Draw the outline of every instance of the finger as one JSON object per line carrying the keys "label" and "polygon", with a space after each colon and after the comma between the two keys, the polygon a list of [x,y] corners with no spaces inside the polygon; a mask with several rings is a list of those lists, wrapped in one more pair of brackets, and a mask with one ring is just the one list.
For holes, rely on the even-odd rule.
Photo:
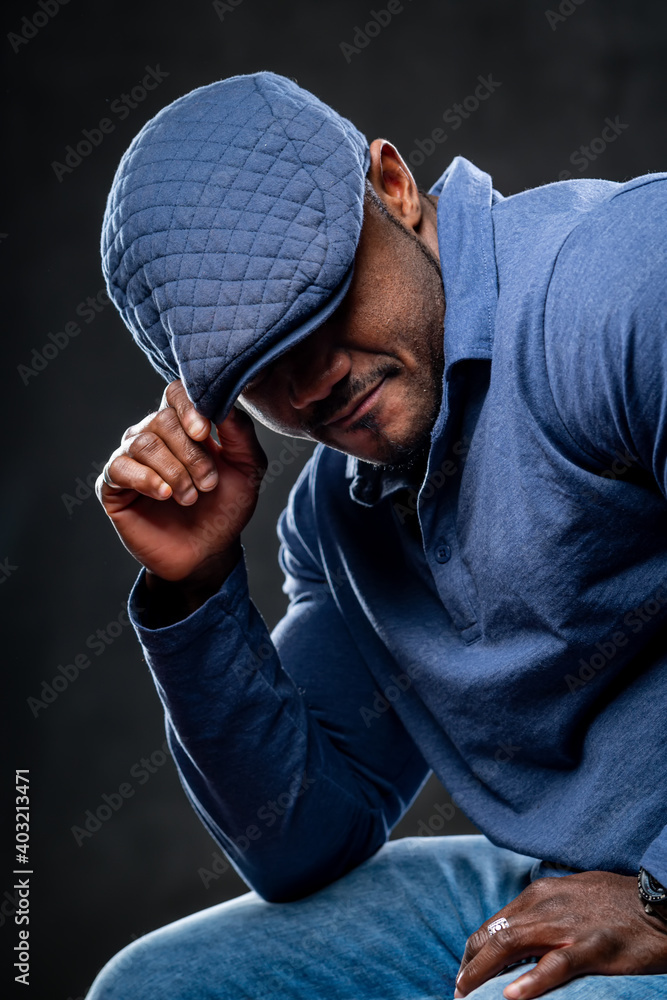
{"label": "finger", "polygon": [[[481,948],[477,946],[478,937],[471,947],[474,953],[468,951],[456,980],[456,996],[465,996],[510,965],[527,958],[543,954],[546,949],[554,946],[546,941],[549,933],[547,927],[531,925],[523,927],[514,923],[490,937],[486,931],[486,938]],[[472,938],[486,930],[483,926]]]}
{"label": "finger", "polygon": [[[118,486],[125,490],[132,490],[158,500],[167,499],[172,495],[172,487],[155,471],[125,455],[110,460],[107,464],[109,475]],[[96,484],[99,488],[99,495],[102,500],[109,500],[116,497],[120,491],[108,486],[100,474]]]}
{"label": "finger", "polygon": [[[459,974],[479,951],[485,946],[494,935],[489,935],[489,928],[494,924],[504,919],[512,926],[520,926],[526,911],[527,903],[526,894],[534,891],[540,882],[534,882],[526,890],[482,924],[467,940]],[[507,929],[503,928],[497,934],[505,934]]]}
{"label": "finger", "polygon": [[[120,485],[124,485],[130,477],[125,463],[128,458],[143,467],[155,473],[172,488],[174,498],[179,504],[188,506],[196,502],[198,495],[198,481],[202,479],[201,472],[195,473],[195,464],[201,465],[204,460],[199,457],[187,456],[188,467],[177,457],[176,450],[181,452],[187,449],[175,449],[172,445],[168,446],[156,432],[151,430],[143,430],[125,446],[125,451],[114,461],[114,470],[120,466],[120,472],[112,471],[112,478]],[[199,447],[186,436],[182,428],[179,428],[184,440],[192,447]],[[139,475],[135,464],[128,470],[133,474]],[[201,485],[202,489],[210,488],[203,477],[204,481]],[[210,456],[206,453],[206,462],[212,462]]]}
{"label": "finger", "polygon": [[484,945],[488,942],[489,938],[487,924],[485,924],[472,934],[467,940],[459,972],[459,976],[469,963],[478,953]]}
{"label": "finger", "polygon": [[492,935],[489,934],[489,928],[494,924],[503,919],[507,920],[510,926],[515,926],[515,921],[510,922],[509,915],[512,903],[501,910],[488,920],[476,931],[468,938],[460,968],[460,972],[464,969],[475,956],[494,938],[501,934],[500,940],[502,943],[502,936],[506,934],[508,928],[503,928]]}
{"label": "finger", "polygon": [[509,1000],[529,1000],[537,997],[554,988],[567,982],[576,977],[592,971],[603,972],[591,963],[588,949],[572,945],[552,950],[543,956],[535,967],[508,985],[502,995]]}
{"label": "finger", "polygon": [[193,441],[185,431],[174,408],[168,407],[154,414],[150,422],[124,441],[123,446],[125,451],[138,461],[156,470],[173,487],[175,497],[178,501],[190,487],[204,492],[215,488],[218,482],[218,471],[212,450],[207,445],[211,435],[201,442]]}
{"label": "finger", "polygon": [[114,483],[109,474],[108,467],[111,461],[110,459],[109,461],[104,467],[101,473],[101,479],[103,484],[107,486],[110,490],[117,491],[126,489],[125,487],[121,487]]}
{"label": "finger", "polygon": [[181,424],[189,436],[197,440],[204,440],[211,433],[211,422],[199,413],[189,398],[180,378],[170,383],[165,390],[160,409],[171,407],[175,410]]}

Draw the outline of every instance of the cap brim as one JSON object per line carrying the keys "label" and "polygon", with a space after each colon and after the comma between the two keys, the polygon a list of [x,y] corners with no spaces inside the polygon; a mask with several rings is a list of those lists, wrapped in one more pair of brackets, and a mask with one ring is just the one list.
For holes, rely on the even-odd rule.
{"label": "cap brim", "polygon": [[350,287],[354,270],[354,261],[345,276],[330,297],[320,309],[310,315],[307,319],[249,365],[228,395],[217,405],[212,421],[216,424],[220,423],[227,417],[239,395],[247,384],[271,363],[315,331],[332,315],[342,302]]}

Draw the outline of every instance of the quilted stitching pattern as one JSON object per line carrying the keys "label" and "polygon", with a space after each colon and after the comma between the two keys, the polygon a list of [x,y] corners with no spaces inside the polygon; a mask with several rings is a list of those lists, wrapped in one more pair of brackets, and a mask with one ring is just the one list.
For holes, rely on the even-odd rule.
{"label": "quilted stitching pattern", "polygon": [[227,413],[251,371],[256,372],[269,350],[273,356],[311,330],[321,312],[324,317],[349,282],[362,224],[364,180],[369,164],[368,142],[351,122],[285,77],[266,72],[232,77],[195,90],[167,106],[142,128],[121,160],[107,201],[102,234],[102,264],[108,291],[138,344],[165,379],[182,378],[191,399],[204,415],[218,421]]}

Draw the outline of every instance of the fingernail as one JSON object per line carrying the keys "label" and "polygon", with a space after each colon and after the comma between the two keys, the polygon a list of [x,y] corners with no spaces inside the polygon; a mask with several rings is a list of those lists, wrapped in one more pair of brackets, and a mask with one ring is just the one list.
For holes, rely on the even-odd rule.
{"label": "fingernail", "polygon": [[201,483],[201,488],[207,489],[215,485],[218,481],[218,477],[216,472],[212,472],[203,479]]}
{"label": "fingernail", "polygon": [[172,487],[168,484],[163,482],[158,489],[158,494],[161,496],[166,498],[170,496],[172,492]]}
{"label": "fingernail", "polygon": [[503,995],[510,1000],[521,1000],[523,995],[522,984],[518,982],[514,982],[506,987]]}
{"label": "fingernail", "polygon": [[463,994],[457,989],[455,989],[454,996],[454,1000],[458,1000],[463,997]]}
{"label": "fingernail", "polygon": [[187,504],[192,504],[197,498],[198,494],[196,489],[190,488],[184,495],[182,499],[182,503]]}
{"label": "fingernail", "polygon": [[190,423],[190,435],[198,435],[202,433],[205,429],[206,425],[205,421],[200,418],[194,418]]}

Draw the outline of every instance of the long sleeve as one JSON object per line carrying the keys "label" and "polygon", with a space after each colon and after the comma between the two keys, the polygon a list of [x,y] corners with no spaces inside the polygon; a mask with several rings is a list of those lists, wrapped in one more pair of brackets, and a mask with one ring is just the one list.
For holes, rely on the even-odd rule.
{"label": "long sleeve", "polygon": [[[630,491],[641,498],[644,532],[655,534],[655,558],[661,560],[667,523],[667,358],[667,182],[664,177],[648,178],[631,185],[572,234],[561,252],[553,274],[545,316],[546,351],[555,403],[569,435],[591,459],[591,471],[609,481],[617,494]],[[667,885],[667,825],[649,844],[640,861],[658,880]],[[665,603],[667,585],[647,592],[645,608],[658,609]],[[666,806],[660,790],[656,788],[651,805],[659,825]],[[630,606],[630,628],[644,623]],[[642,726],[642,719],[628,719],[628,726]],[[647,729],[646,740],[656,738]]]}
{"label": "long sleeve", "polygon": [[428,768],[394,711],[387,711],[370,726],[364,724],[360,709],[374,700],[376,684],[352,640],[335,602],[331,586],[299,536],[295,506],[307,477],[307,469],[293,492],[289,509],[281,518],[281,557],[291,601],[287,614],[270,635],[249,596],[243,558],[216,594],[183,621],[155,630],[142,625],[142,602],[148,600],[143,569],[130,594],[129,612],[165,710],[167,736],[185,791],[201,820],[248,884],[269,901],[281,901],[301,897],[332,881],[373,854],[380,847],[427,777]]}

